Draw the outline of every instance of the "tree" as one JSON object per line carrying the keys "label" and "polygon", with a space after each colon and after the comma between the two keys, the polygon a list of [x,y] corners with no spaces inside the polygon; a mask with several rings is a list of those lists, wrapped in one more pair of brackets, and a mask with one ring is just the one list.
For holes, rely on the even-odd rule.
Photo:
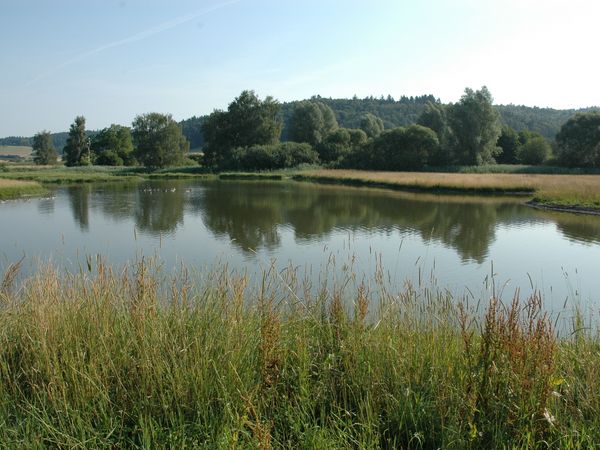
{"label": "tree", "polygon": [[547,160],[548,160],[551,154],[551,149],[550,145],[546,139],[540,135],[539,135],[527,140],[523,145],[518,147],[517,154],[517,158],[520,163],[531,165],[541,165]]}
{"label": "tree", "polygon": [[519,149],[522,144],[519,134],[509,126],[506,125],[502,127],[500,135],[497,142],[497,146],[502,149],[502,152],[498,155],[496,159],[498,163],[507,164],[517,164],[517,154]]}
{"label": "tree", "polygon": [[371,113],[366,113],[361,119],[360,125],[360,129],[364,131],[369,138],[374,138],[380,135],[384,130],[384,124],[381,118]]}
{"label": "tree", "polygon": [[430,159],[429,164],[437,166],[442,166],[451,164],[455,162],[453,152],[455,145],[455,141],[451,130],[448,121],[447,107],[438,102],[430,102],[425,105],[425,108],[417,120],[417,124],[431,129],[436,133],[439,143],[437,149],[434,153],[430,155]]}
{"label": "tree", "polygon": [[205,143],[203,149],[205,156],[205,160],[208,165],[218,166],[230,158],[233,150],[239,147],[243,148],[255,145],[266,145],[278,143],[283,124],[279,116],[280,104],[271,97],[266,97],[264,101],[260,100],[253,91],[243,91],[228,107],[227,111],[215,111],[207,117],[202,126]]}
{"label": "tree", "polygon": [[91,148],[95,157],[95,163],[101,165],[121,166],[122,165],[134,165],[136,161],[134,155],[134,150],[130,128],[120,125],[112,124],[111,126],[102,130],[96,134],[92,140]]}
{"label": "tree", "polygon": [[494,157],[498,155],[500,151],[496,144],[501,132],[501,126],[499,113],[492,104],[493,100],[490,91],[484,85],[478,92],[466,87],[464,94],[458,103],[450,105],[448,112],[449,125],[456,139],[454,150],[457,164],[476,165],[495,163]]}
{"label": "tree", "polygon": [[339,160],[357,148],[363,145],[367,142],[367,135],[363,130],[357,129],[338,128],[327,136],[324,141],[317,146],[317,150],[321,161],[326,163],[330,162],[334,162]]}
{"label": "tree", "polygon": [[50,132],[44,130],[36,134],[33,139],[33,157],[35,164],[44,165],[55,164],[57,160],[57,153],[53,145]]}
{"label": "tree", "polygon": [[132,124],[132,133],[134,141],[136,145],[136,156],[139,162],[146,167],[153,168],[161,168],[170,165],[175,165],[181,163],[185,155],[189,150],[189,143],[182,134],[180,125],[174,120],[170,114],[148,113],[136,117]]}
{"label": "tree", "polygon": [[72,124],[71,124],[66,144],[63,150],[66,165],[69,166],[86,165],[91,163],[90,158],[90,141],[86,134],[85,125],[85,118],[82,116],[77,116]]}
{"label": "tree", "polygon": [[600,111],[585,113],[580,113],[569,119],[562,127],[556,137],[556,141],[558,146],[558,159],[561,164],[572,167],[600,167]]}
{"label": "tree", "polygon": [[338,128],[338,124],[333,111],[330,107],[319,101],[302,101],[295,105],[289,124],[289,139],[296,142],[306,142],[313,146],[320,144],[327,136]]}
{"label": "tree", "polygon": [[411,125],[405,128],[400,127],[384,132],[377,138],[372,143],[368,151],[363,152],[368,159],[364,161],[364,165],[360,168],[369,168],[379,170],[418,170],[423,168],[429,160],[431,155],[435,153],[439,145],[439,141],[435,132],[429,128],[419,125]]}

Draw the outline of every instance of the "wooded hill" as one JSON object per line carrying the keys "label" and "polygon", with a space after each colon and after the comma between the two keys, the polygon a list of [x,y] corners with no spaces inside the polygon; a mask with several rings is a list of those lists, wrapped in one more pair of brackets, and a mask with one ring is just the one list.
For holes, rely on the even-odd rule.
{"label": "wooded hill", "polygon": [[[424,95],[415,97],[402,97],[397,100],[390,96],[378,98],[370,97],[362,99],[357,98],[347,99],[333,99],[316,96],[311,99],[321,101],[333,109],[340,127],[353,128],[359,128],[361,117],[366,113],[371,113],[379,117],[383,120],[386,129],[415,123],[427,103],[439,101],[432,95]],[[503,123],[518,131],[525,130],[536,132],[553,141],[561,126],[571,117],[578,112],[587,112],[595,108],[569,109],[561,110],[550,108],[531,107],[518,105],[496,105],[502,119]],[[198,149],[203,143],[201,124],[207,116],[195,116],[180,122],[183,133],[190,142],[191,149]],[[282,103],[281,113],[284,121],[282,140],[287,140],[289,119],[297,101]],[[0,139],[0,145],[32,146],[33,137],[23,137],[11,136]],[[52,133],[53,145],[60,152],[66,143],[68,132]],[[88,130],[88,135],[92,136],[96,133]]]}

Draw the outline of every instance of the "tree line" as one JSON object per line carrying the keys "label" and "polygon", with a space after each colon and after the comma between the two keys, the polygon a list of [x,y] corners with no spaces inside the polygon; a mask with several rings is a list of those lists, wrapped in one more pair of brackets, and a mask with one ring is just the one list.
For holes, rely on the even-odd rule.
{"label": "tree line", "polygon": [[[531,130],[515,130],[502,122],[499,110],[494,106],[491,93],[485,86],[478,90],[467,88],[458,102],[446,105],[430,96],[400,99],[404,105],[424,104],[414,122],[403,126],[388,127],[382,118],[370,111],[362,114],[355,127],[340,127],[336,113],[323,99],[316,97],[296,103],[285,120],[280,102],[269,96],[262,100],[252,91],[244,91],[228,105],[227,110],[217,110],[202,119],[200,127],[194,127],[192,122],[177,123],[170,115],[151,113],[136,116],[131,128],[113,124],[91,136],[85,129],[85,117],[78,116],[71,126],[63,153],[66,165],[142,165],[153,169],[186,163],[190,144],[183,133],[186,129],[202,136],[203,165],[218,170],[265,170],[292,167],[302,164],[323,164],[334,167],[380,170],[421,170],[429,166],[476,165],[500,163],[537,165],[550,162],[559,165],[585,167],[600,167],[600,112],[579,113],[568,120],[561,128],[554,142]],[[43,131],[34,136],[34,158],[37,163],[52,164],[57,158],[49,132]],[[379,102],[395,103],[393,98]],[[287,135],[282,142],[284,126]]]}

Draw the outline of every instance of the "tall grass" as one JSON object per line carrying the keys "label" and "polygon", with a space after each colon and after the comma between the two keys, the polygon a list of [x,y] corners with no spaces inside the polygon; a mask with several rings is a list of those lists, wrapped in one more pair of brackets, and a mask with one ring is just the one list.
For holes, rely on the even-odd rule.
{"label": "tall grass", "polygon": [[256,283],[224,267],[195,277],[182,268],[175,276],[165,276],[156,264],[143,260],[117,271],[99,262],[74,275],[60,273],[51,265],[20,284],[15,283],[18,266],[9,267],[0,289],[0,447],[5,448],[59,447],[64,448],[410,448],[593,447],[600,439],[598,383],[600,379],[600,341],[580,327],[570,338],[558,340],[537,294],[503,303],[499,298],[480,299],[480,309],[443,291],[408,284],[399,292],[391,292],[381,269],[371,280],[359,281],[350,273],[346,279],[314,286],[291,268],[280,272],[270,267]]}

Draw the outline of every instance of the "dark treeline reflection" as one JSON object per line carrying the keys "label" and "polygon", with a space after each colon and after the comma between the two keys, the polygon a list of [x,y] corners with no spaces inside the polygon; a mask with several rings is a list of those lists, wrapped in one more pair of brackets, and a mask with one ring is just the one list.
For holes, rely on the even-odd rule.
{"label": "dark treeline reflection", "polygon": [[294,230],[296,240],[311,240],[325,236],[335,230],[368,230],[388,233],[395,230],[405,233],[418,233],[425,241],[436,240],[457,250],[462,258],[483,262],[493,238],[498,221],[507,221],[516,216],[523,207],[519,203],[484,199],[474,202],[472,198],[422,196],[411,194],[385,193],[381,191],[322,186],[273,183],[235,183],[224,182],[212,184],[190,200],[201,215],[206,226],[218,236],[226,235],[237,246],[246,251],[262,247],[275,248],[279,242],[278,226],[286,226]]}
{"label": "dark treeline reflection", "polygon": [[[299,183],[216,181],[207,182],[164,181],[141,183],[137,185],[120,185],[96,187],[94,201],[91,206],[117,221],[133,219],[138,230],[154,236],[171,232],[184,223],[185,214],[200,215],[206,228],[216,236],[229,239],[235,247],[247,252],[263,248],[273,250],[281,245],[280,226],[293,230],[296,241],[312,241],[326,236],[336,230],[390,232],[396,231],[402,234],[418,234],[425,242],[434,241],[456,250],[463,260],[484,261],[499,225],[505,225],[552,221],[567,238],[587,242],[600,242],[600,218],[542,212],[523,206],[522,199],[447,196],[386,192],[378,190],[304,184]],[[83,231],[88,229],[91,185],[67,190],[74,217]]]}
{"label": "dark treeline reflection", "polygon": [[92,186],[86,184],[76,187],[71,187],[67,189],[67,194],[74,219],[82,231],[87,231],[89,228],[89,203]]}

